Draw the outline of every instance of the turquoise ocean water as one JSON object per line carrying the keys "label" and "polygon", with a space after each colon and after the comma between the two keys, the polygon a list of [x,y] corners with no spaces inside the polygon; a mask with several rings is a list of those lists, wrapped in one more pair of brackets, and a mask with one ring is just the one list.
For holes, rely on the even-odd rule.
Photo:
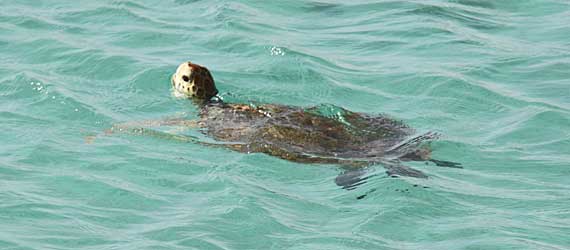
{"label": "turquoise ocean water", "polygon": [[[211,1],[167,0],[127,1],[1,0],[0,11],[0,249],[432,249],[570,249],[570,1],[564,0],[333,1]],[[309,106],[325,103],[372,114],[387,114],[407,122],[419,132],[436,131],[445,136],[433,144],[435,158],[462,162],[464,169],[437,168],[416,162],[407,164],[428,173],[430,179],[387,178],[381,166],[373,166],[367,183],[350,192],[334,185],[334,178],[342,171],[336,166],[298,164],[259,154],[242,154],[224,149],[129,134],[102,135],[114,123],[197,115],[194,103],[171,96],[169,78],[179,63],[188,60],[210,67],[223,98],[233,102],[254,102]]]}

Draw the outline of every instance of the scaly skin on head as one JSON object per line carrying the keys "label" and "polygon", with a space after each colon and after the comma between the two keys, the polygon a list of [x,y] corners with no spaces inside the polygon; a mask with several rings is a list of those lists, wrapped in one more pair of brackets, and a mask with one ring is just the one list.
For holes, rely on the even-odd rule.
{"label": "scaly skin on head", "polygon": [[171,81],[175,91],[188,97],[208,101],[218,93],[212,76],[207,68],[197,64],[194,64],[188,61],[179,65],[176,71],[172,76]]}

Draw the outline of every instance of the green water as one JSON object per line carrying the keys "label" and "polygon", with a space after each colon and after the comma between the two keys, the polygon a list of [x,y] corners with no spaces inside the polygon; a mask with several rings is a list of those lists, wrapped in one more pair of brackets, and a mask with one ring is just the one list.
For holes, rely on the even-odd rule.
{"label": "green water", "polygon": [[[570,3],[565,0],[332,1],[209,1],[169,0],[126,1],[2,0],[0,10],[0,249],[449,249],[570,249]],[[171,97],[169,77],[179,63],[188,60],[210,67],[223,98],[235,102],[254,102],[309,106],[325,103],[368,114],[387,114],[411,125],[419,132],[436,131],[445,136],[433,144],[435,158],[462,162],[464,169],[439,168],[418,162],[408,164],[430,175],[430,179],[387,178],[381,165],[371,168],[368,182],[351,192],[335,186],[334,179],[341,172],[338,167],[298,164],[259,154],[242,154],[224,149],[128,134],[100,135],[115,123],[195,115],[197,110],[192,102]],[[93,142],[85,138],[100,134]]]}

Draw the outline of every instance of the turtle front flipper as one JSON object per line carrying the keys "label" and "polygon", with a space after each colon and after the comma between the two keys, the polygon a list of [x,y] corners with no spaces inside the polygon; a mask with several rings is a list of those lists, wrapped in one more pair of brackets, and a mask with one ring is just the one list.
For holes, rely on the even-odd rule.
{"label": "turtle front flipper", "polygon": [[213,147],[227,148],[228,147],[240,151],[243,146],[248,146],[243,143],[237,142],[209,142],[197,137],[189,135],[177,134],[169,133],[156,130],[148,128],[138,127],[134,127],[130,128],[122,128],[119,132],[130,134],[146,136],[166,140],[185,143],[193,143]]}
{"label": "turtle front flipper", "polygon": [[425,179],[429,177],[424,173],[420,171],[404,165],[399,161],[394,160],[392,161],[383,161],[379,163],[382,164],[386,170],[386,172],[389,176],[394,177],[402,176],[418,178],[423,178]]}
{"label": "turtle front flipper", "polygon": [[[166,119],[158,120],[154,120],[134,121],[114,124],[111,128],[107,129],[102,133],[95,135],[90,135],[85,138],[85,142],[88,144],[92,144],[99,137],[104,136],[108,136],[117,133],[140,134],[152,134],[159,131],[150,130],[149,128],[153,127],[170,126],[176,126],[180,128],[188,128],[199,127],[198,121],[191,120],[187,120],[182,118],[168,118]],[[156,137],[175,137],[178,135],[174,135],[164,136],[168,133],[161,132],[165,135],[155,136]],[[182,140],[188,141],[188,138]]]}
{"label": "turtle front flipper", "polygon": [[115,124],[109,129],[105,131],[105,135],[109,135],[117,133],[122,133],[126,134],[148,136],[161,139],[180,142],[193,143],[209,146],[218,146],[223,147],[230,146],[230,147],[243,145],[240,143],[220,143],[208,142],[200,138],[194,136],[160,131],[152,128],[156,128],[164,126],[173,126],[181,128],[195,128],[199,127],[199,121],[182,119],[183,118],[167,118],[169,119],[157,120],[148,120]]}
{"label": "turtle front flipper", "polygon": [[129,129],[141,127],[151,127],[172,126],[176,126],[190,128],[194,127],[198,127],[198,121],[193,120],[189,120],[181,118],[169,118],[165,119],[157,120],[152,120],[136,121],[114,124],[111,130]]}

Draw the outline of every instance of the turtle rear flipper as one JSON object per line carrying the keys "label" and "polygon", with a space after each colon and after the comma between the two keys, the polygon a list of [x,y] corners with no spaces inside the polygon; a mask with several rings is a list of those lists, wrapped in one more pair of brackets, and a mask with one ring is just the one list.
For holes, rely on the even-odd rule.
{"label": "turtle rear flipper", "polygon": [[402,176],[418,178],[423,178],[425,179],[429,177],[424,173],[420,171],[404,165],[399,161],[384,161],[380,163],[385,167],[386,171],[386,172],[389,176],[394,177]]}
{"label": "turtle rear flipper", "polygon": [[335,178],[335,185],[340,186],[344,189],[348,190],[352,190],[365,183],[367,182],[365,181],[371,177],[372,176],[366,176],[367,170],[366,168],[352,168],[346,170],[340,174]]}
{"label": "turtle rear flipper", "polygon": [[[352,190],[365,183],[368,179],[375,175],[366,175],[368,172],[368,168],[365,167],[361,168],[348,168],[343,172],[336,177],[335,180],[336,185],[340,186],[344,189],[348,190]],[[393,177],[403,176],[408,177],[421,178],[425,179],[429,177],[424,173],[420,171],[404,165],[399,161],[383,161],[378,163],[383,165],[386,170],[387,175]]]}
{"label": "turtle rear flipper", "polygon": [[448,161],[447,161],[432,159],[427,160],[436,164],[436,166],[442,167],[457,168],[463,168],[461,163],[454,162]]}

